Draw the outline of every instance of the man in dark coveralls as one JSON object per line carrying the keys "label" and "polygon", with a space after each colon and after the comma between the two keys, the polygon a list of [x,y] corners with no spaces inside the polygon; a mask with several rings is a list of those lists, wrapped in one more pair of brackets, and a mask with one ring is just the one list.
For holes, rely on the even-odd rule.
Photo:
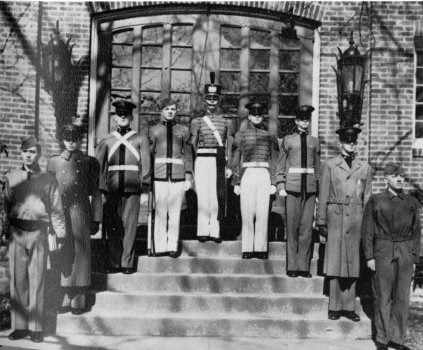
{"label": "man in dark coveralls", "polygon": [[[100,164],[100,190],[105,194],[106,202],[104,206],[103,227],[106,231],[109,249],[109,272],[112,273],[121,271],[125,274],[132,274],[134,270],[135,249],[134,245],[135,241],[140,205],[141,192],[148,192],[151,180],[150,167],[150,153],[147,133],[140,134],[131,129],[130,125],[133,118],[132,111],[136,106],[132,103],[124,100],[120,100],[113,103],[116,113],[113,117],[117,124],[118,128],[102,140],[97,147],[96,157]],[[121,242],[121,237],[123,237],[123,248]]]}
{"label": "man in dark coveralls", "polygon": [[86,312],[86,297],[87,289],[91,283],[91,235],[97,233],[102,217],[102,202],[99,184],[100,167],[96,158],[85,155],[80,149],[83,133],[81,127],[74,125],[65,125],[61,131],[61,139],[66,149],[59,155],[51,157],[47,167],[47,172],[51,173],[57,179],[65,213],[66,227],[70,244],[66,248],[64,252],[71,267],[70,276],[62,274],[61,282],[63,298],[57,313],[71,312],[76,315]]}
{"label": "man in dark coveralls", "polygon": [[41,147],[37,139],[32,136],[23,140],[21,146],[23,161],[21,169],[10,172],[6,176],[6,184],[4,196],[5,222],[3,234],[7,240],[10,236],[9,255],[11,278],[12,326],[15,330],[9,335],[9,339],[18,340],[30,335],[32,342],[43,342],[42,324],[44,303],[44,288],[48,251],[48,230],[53,229],[57,236],[59,253],[66,235],[65,222],[61,199],[56,180],[52,175],[41,171],[38,162],[41,155]]}
{"label": "man in dark coveralls", "polygon": [[221,86],[215,83],[214,71],[210,75],[211,84],[205,84],[205,95],[206,115],[200,118],[193,119],[191,123],[191,142],[196,156],[194,172],[195,183],[198,201],[197,237],[200,242],[206,242],[206,240],[211,240],[221,244],[220,229],[219,221],[225,217],[226,207],[226,179],[232,175],[232,170],[226,165],[231,163],[231,151],[234,133],[232,122],[218,112]]}
{"label": "man in dark coveralls", "polygon": [[398,163],[387,163],[384,168],[385,180],[388,188],[381,193],[371,196],[365,208],[362,224],[362,233],[364,249],[368,267],[373,271],[373,285],[375,300],[374,305],[376,336],[376,347],[380,350],[391,348],[405,350],[410,349],[404,345],[407,328],[411,281],[414,268],[419,259],[421,234],[420,217],[420,211],[418,202],[414,197],[403,192],[405,176],[402,166]]}
{"label": "man in dark coveralls", "polygon": [[277,172],[278,191],[281,196],[286,196],[287,228],[287,276],[292,277],[302,276],[311,279],[310,265],[312,246],[312,228],[318,183],[320,175],[320,141],[315,137],[311,136],[308,132],[312,113],[315,109],[311,106],[303,105],[296,110],[296,133],[285,137],[280,148]]}
{"label": "man in dark coveralls", "polygon": [[271,134],[263,118],[266,108],[263,102],[250,102],[244,106],[248,111],[248,128],[237,133],[235,137],[232,167],[234,179],[234,193],[241,196],[242,232],[242,259],[250,259],[254,257],[261,259],[268,259],[268,220],[270,195],[276,193],[276,165],[278,157],[278,142],[276,136]]}
{"label": "man in dark coveralls", "polygon": [[355,127],[338,128],[340,150],[340,154],[323,163],[319,194],[319,203],[317,213],[317,224],[322,236],[327,238],[324,261],[324,272],[329,280],[329,305],[328,318],[332,320],[338,320],[342,315],[356,322],[361,320],[359,316],[355,311],[356,303],[356,283],[360,273],[360,260],[361,226],[363,209],[372,192],[372,174],[370,166],[365,162],[357,159],[355,152],[357,145],[358,135],[362,130]]}
{"label": "man in dark coveralls", "polygon": [[192,172],[192,157],[189,128],[175,122],[175,118],[177,113],[177,103],[170,98],[165,98],[161,104],[161,122],[149,129],[149,138],[151,146],[151,152],[154,159],[154,177],[155,209],[154,241],[155,247],[155,255],[161,255],[168,254],[173,258],[178,258],[178,246],[180,223],[180,215],[185,192],[191,188]]}

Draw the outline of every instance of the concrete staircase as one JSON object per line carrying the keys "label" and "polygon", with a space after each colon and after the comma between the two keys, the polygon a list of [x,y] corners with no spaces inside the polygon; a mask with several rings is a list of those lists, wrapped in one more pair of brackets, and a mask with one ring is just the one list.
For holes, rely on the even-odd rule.
{"label": "concrete staircase", "polygon": [[287,278],[285,274],[285,244],[280,242],[270,243],[269,260],[241,260],[241,241],[229,241],[218,244],[211,242],[183,241],[180,258],[140,256],[138,260],[138,272],[132,275],[114,274],[97,274],[93,275],[94,303],[91,311],[80,316],[68,314],[58,315],[56,328],[57,334],[86,334],[160,336],[242,337],[313,338],[354,339],[370,338],[371,328],[369,319],[361,312],[362,322],[355,323],[344,318],[338,321],[327,320],[327,297],[323,295],[323,277],[316,276],[317,263],[314,257],[312,264],[313,279]]}

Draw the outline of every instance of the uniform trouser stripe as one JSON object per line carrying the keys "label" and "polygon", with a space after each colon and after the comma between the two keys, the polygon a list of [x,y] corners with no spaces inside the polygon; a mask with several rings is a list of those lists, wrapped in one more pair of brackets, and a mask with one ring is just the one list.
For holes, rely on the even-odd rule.
{"label": "uniform trouser stripe", "polygon": [[47,232],[43,230],[28,232],[16,229],[18,231],[12,234],[12,240],[10,244],[10,253],[11,289],[12,311],[12,328],[17,329],[28,329],[32,331],[42,331],[42,325],[44,301],[44,286],[45,274],[47,263]]}
{"label": "uniform trouser stripe", "polygon": [[219,210],[217,195],[217,188],[216,184],[217,182],[216,157],[197,157],[195,164],[195,180],[198,202],[197,236],[209,236],[215,238],[220,238],[220,230],[218,218],[218,208]]}
{"label": "uniform trouser stripe", "polygon": [[357,279],[355,278],[331,277],[329,284],[329,310],[334,311],[342,311],[340,310],[349,311],[355,311],[356,283]]}
{"label": "uniform trouser stripe", "polygon": [[309,271],[310,265],[312,246],[312,228],[315,203],[315,194],[307,194],[304,198],[301,194],[295,195],[288,193],[286,200],[287,222],[287,269],[291,271]]}
{"label": "uniform trouser stripe", "polygon": [[241,194],[242,234],[242,252],[266,252],[268,243],[268,218],[269,210],[270,188],[271,185],[269,171],[264,168],[247,168],[242,177],[240,186]]}
{"label": "uniform trouser stripe", "polygon": [[180,227],[180,216],[184,195],[185,182],[168,182],[156,181],[154,183],[155,199],[155,211],[154,234],[155,252],[158,253],[177,251]]}

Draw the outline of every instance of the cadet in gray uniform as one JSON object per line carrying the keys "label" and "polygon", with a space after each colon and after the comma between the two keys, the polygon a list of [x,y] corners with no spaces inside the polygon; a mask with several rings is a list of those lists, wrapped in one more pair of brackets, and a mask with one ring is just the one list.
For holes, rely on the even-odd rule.
{"label": "cadet in gray uniform", "polygon": [[161,105],[162,112],[161,117],[161,122],[149,129],[149,136],[154,166],[155,221],[154,230],[155,255],[159,255],[167,253],[174,258],[178,258],[178,245],[180,225],[180,215],[185,192],[191,188],[192,172],[192,156],[190,140],[190,134],[188,128],[180,124],[176,123],[175,119],[177,112],[177,103],[170,98],[166,98]]}
{"label": "cadet in gray uniform", "polygon": [[312,228],[316,196],[318,189],[318,180],[320,176],[320,142],[316,137],[310,136],[308,131],[310,124],[311,115],[314,110],[312,106],[303,105],[297,109],[295,122],[297,127],[296,133],[285,137],[281,146],[277,168],[277,179],[279,194],[287,196],[286,202],[287,220],[287,276],[292,277],[300,276],[310,278],[310,265],[312,246]]}
{"label": "cadet in gray uniform", "polygon": [[235,149],[233,157],[234,193],[241,196],[242,232],[242,259],[249,259],[253,257],[268,259],[268,218],[270,202],[270,195],[276,193],[276,165],[278,157],[278,144],[276,136],[269,133],[263,119],[263,115],[266,109],[264,104],[257,102],[251,102],[244,106],[249,110],[248,117],[249,122],[247,129],[236,134],[234,145]]}

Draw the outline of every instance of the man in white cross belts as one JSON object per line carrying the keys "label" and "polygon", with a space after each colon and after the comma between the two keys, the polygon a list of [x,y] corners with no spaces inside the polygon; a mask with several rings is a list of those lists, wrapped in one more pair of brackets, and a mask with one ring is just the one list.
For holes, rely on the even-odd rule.
{"label": "man in white cross belts", "polygon": [[[120,100],[113,103],[116,113],[113,117],[117,124],[118,129],[105,137],[98,145],[96,155],[101,167],[100,188],[106,198],[103,213],[103,228],[107,233],[109,252],[109,274],[121,271],[125,274],[130,274],[134,272],[135,244],[137,224],[140,206],[140,198],[141,192],[148,192],[150,184],[150,154],[148,138],[145,133],[140,134],[130,129],[130,125],[133,118],[132,111],[136,106],[132,103],[124,100]],[[123,244],[120,240],[123,235]]]}
{"label": "man in white cross belts", "polygon": [[225,166],[231,163],[231,150],[234,133],[232,123],[222,115],[218,113],[221,86],[216,84],[214,72],[210,72],[210,78],[211,84],[205,84],[205,96],[206,116],[192,120],[191,127],[191,141],[196,157],[194,171],[195,182],[198,201],[197,236],[200,243],[211,239],[217,243],[221,242],[219,221],[225,217],[226,205],[226,179],[232,175],[232,171]]}
{"label": "man in white cross belts", "polygon": [[191,188],[192,172],[192,154],[191,150],[189,129],[175,121],[177,110],[177,105],[175,101],[170,98],[165,98],[161,104],[161,122],[149,129],[149,136],[151,153],[154,158],[154,181],[155,203],[155,216],[154,235],[155,255],[157,256],[169,254],[173,258],[178,258],[178,244],[180,224],[180,215],[185,192]]}

